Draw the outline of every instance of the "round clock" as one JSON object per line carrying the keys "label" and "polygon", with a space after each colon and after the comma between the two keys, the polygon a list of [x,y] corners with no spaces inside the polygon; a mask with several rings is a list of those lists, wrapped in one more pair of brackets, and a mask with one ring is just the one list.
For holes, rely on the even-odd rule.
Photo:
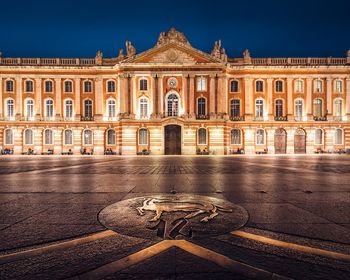
{"label": "round clock", "polygon": [[170,78],[168,81],[168,85],[173,88],[177,86],[177,79],[175,78]]}

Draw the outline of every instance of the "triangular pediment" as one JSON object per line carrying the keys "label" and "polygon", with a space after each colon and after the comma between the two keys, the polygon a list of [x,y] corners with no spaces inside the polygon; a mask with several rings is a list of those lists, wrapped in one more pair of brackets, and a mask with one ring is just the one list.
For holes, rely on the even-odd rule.
{"label": "triangular pediment", "polygon": [[161,46],[156,46],[149,50],[136,55],[124,61],[124,63],[145,63],[170,64],[190,64],[213,63],[222,63],[220,60],[208,54],[194,48],[190,46],[174,42],[170,42]]}

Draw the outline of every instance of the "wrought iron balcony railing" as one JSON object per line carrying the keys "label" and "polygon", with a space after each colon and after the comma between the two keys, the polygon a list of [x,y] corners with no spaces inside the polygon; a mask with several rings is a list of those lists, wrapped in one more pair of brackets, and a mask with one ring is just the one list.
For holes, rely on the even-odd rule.
{"label": "wrought iron balcony railing", "polygon": [[210,116],[208,115],[196,115],[196,119],[199,120],[206,120],[210,119]]}
{"label": "wrought iron balcony railing", "polygon": [[288,120],[287,116],[275,116],[274,119],[276,121],[288,121]]}
{"label": "wrought iron balcony railing", "polygon": [[81,116],[81,121],[94,121],[94,117],[92,116]]}
{"label": "wrought iron balcony railing", "polygon": [[314,116],[314,121],[327,121],[327,116]]}
{"label": "wrought iron balcony railing", "polygon": [[245,119],[245,117],[243,116],[230,116],[230,120],[233,121],[244,121]]}

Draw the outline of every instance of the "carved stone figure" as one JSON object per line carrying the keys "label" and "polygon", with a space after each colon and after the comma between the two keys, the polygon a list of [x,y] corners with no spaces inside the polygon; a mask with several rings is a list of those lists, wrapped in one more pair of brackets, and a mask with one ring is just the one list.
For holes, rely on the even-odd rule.
{"label": "carved stone figure", "polygon": [[136,49],[132,44],[130,41],[126,41],[126,49],[127,57],[134,56],[136,53]]}
{"label": "carved stone figure", "polygon": [[211,52],[211,55],[216,58],[222,60],[220,61],[226,62],[227,60],[227,55],[225,49],[222,47],[221,40],[217,40],[219,41],[215,41],[214,46]]}
{"label": "carved stone figure", "polygon": [[96,54],[95,58],[96,64],[101,65],[103,61],[103,55],[102,50],[101,52],[100,50],[96,52]]}
{"label": "carved stone figure", "polygon": [[118,59],[124,59],[124,57],[125,57],[123,48],[120,48],[119,50]]}
{"label": "carved stone figure", "polygon": [[245,49],[243,53],[243,57],[244,63],[251,63],[251,57],[250,53],[248,49]]}
{"label": "carved stone figure", "polygon": [[184,34],[178,31],[174,28],[173,27],[167,32],[161,32],[160,34],[156,45],[159,46],[159,45],[163,45],[170,42],[176,42],[181,44],[190,45],[190,44],[184,35]]}

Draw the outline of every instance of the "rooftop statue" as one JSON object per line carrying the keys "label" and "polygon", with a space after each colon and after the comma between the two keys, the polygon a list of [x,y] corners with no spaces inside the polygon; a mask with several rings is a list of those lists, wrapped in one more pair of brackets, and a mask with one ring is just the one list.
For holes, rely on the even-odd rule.
{"label": "rooftop statue", "polygon": [[136,49],[132,44],[130,41],[126,41],[126,54],[127,52],[126,56],[129,57],[134,56],[136,53]]}
{"label": "rooftop statue", "polygon": [[120,48],[119,50],[118,59],[124,59],[125,57],[123,48]]}
{"label": "rooftop statue", "polygon": [[251,63],[251,57],[250,53],[248,49],[245,49],[243,53],[243,57],[244,63]]}
{"label": "rooftop statue", "polygon": [[176,42],[187,45],[191,45],[190,44],[184,35],[184,34],[178,31],[174,28],[173,27],[167,32],[161,32],[160,34],[156,45],[159,46],[159,45],[163,45],[170,42]]}
{"label": "rooftop statue", "polygon": [[226,62],[227,60],[227,55],[225,49],[222,47],[221,40],[217,40],[219,41],[215,41],[214,46],[211,52],[211,55],[216,58],[220,59],[221,61]]}

